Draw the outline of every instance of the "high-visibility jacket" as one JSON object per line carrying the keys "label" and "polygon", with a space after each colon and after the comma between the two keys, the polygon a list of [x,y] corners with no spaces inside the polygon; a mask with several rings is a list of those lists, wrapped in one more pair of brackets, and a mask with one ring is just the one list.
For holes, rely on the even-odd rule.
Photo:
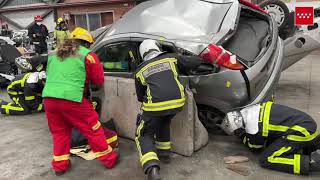
{"label": "high-visibility jacket", "polygon": [[24,93],[24,88],[25,84],[31,73],[25,73],[27,74],[22,74],[15,77],[12,82],[8,85],[7,89],[7,93],[10,95],[23,95]]}
{"label": "high-visibility jacket", "polygon": [[[275,104],[271,102],[260,104],[260,109],[247,110],[247,116],[242,116],[245,120],[245,132],[242,136],[244,144],[252,150],[262,150],[259,160],[261,166],[267,168],[280,171],[297,174],[308,174],[310,170],[310,154],[319,148],[317,144],[319,144],[319,135],[316,122],[307,114],[298,110],[286,106]],[[256,126],[258,126],[258,130],[255,135],[253,129],[257,129]],[[248,124],[249,120],[257,122]],[[247,133],[252,130],[251,134]],[[257,118],[249,118],[251,117],[259,117]],[[257,113],[260,116],[256,116]]]}
{"label": "high-visibility jacket", "polygon": [[[14,80],[8,85],[7,90],[7,91],[9,95],[14,101],[14,102],[18,104],[24,108],[28,108],[25,110],[29,110],[42,109],[42,99],[41,95],[43,88],[43,84],[41,83],[27,83],[28,78],[29,78],[32,73],[26,73],[28,74],[24,74],[16,76]],[[41,107],[38,106],[40,105]]]}
{"label": "high-visibility jacket", "polygon": [[258,123],[259,129],[258,133],[254,135],[247,134],[243,141],[249,148],[257,149],[258,148],[263,148],[267,141],[274,140],[286,136],[287,139],[291,141],[297,141],[299,142],[310,141],[316,138],[318,134],[317,125],[313,119],[307,114],[295,109],[280,105],[269,102],[261,104]]}
{"label": "high-visibility jacket", "polygon": [[79,50],[76,56],[69,57],[61,60],[57,57],[56,53],[49,55],[47,67],[47,75],[46,84],[43,91],[43,97],[49,97],[68,100],[77,102],[81,102],[83,97],[86,77],[86,71],[85,62],[86,56],[92,51],[82,46],[80,46]]}
{"label": "high-visibility jacket", "polygon": [[54,33],[54,37],[56,40],[58,45],[63,43],[64,41],[65,40],[70,38],[71,36],[71,35],[69,30],[65,30],[55,29]]}
{"label": "high-visibility jacket", "polygon": [[[142,108],[144,112],[149,112],[152,114],[151,112],[162,112],[158,115],[171,114],[176,113],[185,103],[185,95],[184,88],[179,79],[178,75],[177,60],[177,56],[174,54],[163,54],[155,58],[144,62],[139,66],[135,75],[136,83],[136,91],[138,99],[142,104]],[[170,110],[174,110],[170,114]]]}

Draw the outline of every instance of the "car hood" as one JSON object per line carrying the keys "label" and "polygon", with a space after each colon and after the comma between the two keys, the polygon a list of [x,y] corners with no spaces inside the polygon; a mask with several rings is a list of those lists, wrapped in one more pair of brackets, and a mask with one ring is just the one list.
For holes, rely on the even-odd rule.
{"label": "car hood", "polygon": [[[138,5],[123,16],[110,30],[107,35],[108,36],[116,35],[126,33],[137,33],[150,34],[164,37],[168,39],[192,40],[201,41],[210,41],[213,37],[213,35],[218,33],[223,27],[223,22],[226,20],[231,21],[235,21],[234,19],[238,13],[236,8],[230,8],[234,2],[238,3],[237,0],[162,0],[152,0]],[[232,29],[235,23],[226,23],[230,26],[228,28]],[[235,16],[227,16],[230,9],[232,9],[231,14],[235,14]]]}

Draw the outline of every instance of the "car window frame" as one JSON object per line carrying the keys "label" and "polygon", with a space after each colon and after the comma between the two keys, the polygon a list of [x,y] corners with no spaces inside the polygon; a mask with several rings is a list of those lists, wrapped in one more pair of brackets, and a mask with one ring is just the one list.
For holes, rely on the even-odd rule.
{"label": "car window frame", "polygon": [[[99,44],[95,47],[94,47],[93,51],[96,52],[102,48],[105,48],[107,46],[115,43],[126,42],[132,43],[130,36],[125,38],[118,38],[105,41],[100,44]],[[132,72],[126,71],[128,72],[114,71],[105,71],[104,69],[104,75],[107,76],[119,77],[128,78],[134,78],[134,71]]]}
{"label": "car window frame", "polygon": [[[147,37],[134,37],[130,36],[132,37],[124,37],[116,38],[104,41],[99,44],[98,44],[93,48],[94,52],[96,52],[102,48],[108,45],[121,42],[129,42],[133,44],[135,44],[141,42],[146,39],[150,39]],[[120,72],[122,71],[116,72],[117,71],[112,72],[104,71],[104,75],[107,76],[119,77],[128,78],[134,78],[135,71],[129,72]],[[172,47],[174,52],[179,53],[179,49],[176,47],[174,43],[169,41],[164,40],[160,43],[167,46],[171,46]],[[139,52],[139,48],[137,45],[136,50],[137,57],[134,57],[140,62],[137,66],[137,68],[142,61],[142,57],[141,59]],[[151,39],[156,39],[153,37],[151,37]]]}

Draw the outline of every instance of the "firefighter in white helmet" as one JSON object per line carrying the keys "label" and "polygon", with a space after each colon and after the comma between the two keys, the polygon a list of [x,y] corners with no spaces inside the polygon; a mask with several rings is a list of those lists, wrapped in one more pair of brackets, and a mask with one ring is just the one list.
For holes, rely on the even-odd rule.
{"label": "firefighter in white helmet", "polygon": [[136,142],[140,157],[140,161],[144,171],[148,175],[148,179],[155,180],[160,179],[159,168],[160,170],[159,160],[169,164],[170,158],[171,143],[170,138],[170,127],[171,119],[181,110],[185,103],[185,97],[184,88],[179,79],[178,75],[177,60],[178,58],[176,54],[165,53],[161,51],[160,44],[154,40],[149,39],[143,41],[140,46],[140,54],[143,59],[143,61],[136,71],[135,76],[136,93],[139,102],[142,102],[142,115],[137,120]]}
{"label": "firefighter in white helmet", "polygon": [[260,150],[262,151],[259,159],[260,165],[265,168],[295,174],[307,174],[311,171],[315,171],[320,170],[320,138],[317,129],[317,124],[308,114],[292,108],[270,102],[259,104],[247,107],[239,111],[233,111],[228,113],[220,126],[227,134],[241,137],[242,142],[251,150]]}
{"label": "firefighter in white helmet", "polygon": [[15,77],[11,83],[7,86],[7,92],[9,96],[13,102],[7,102],[0,99],[0,113],[8,115],[25,115],[37,112],[41,112],[45,109],[43,107],[41,94],[43,89],[46,77],[46,73],[43,71],[39,72],[35,72],[22,74]]}

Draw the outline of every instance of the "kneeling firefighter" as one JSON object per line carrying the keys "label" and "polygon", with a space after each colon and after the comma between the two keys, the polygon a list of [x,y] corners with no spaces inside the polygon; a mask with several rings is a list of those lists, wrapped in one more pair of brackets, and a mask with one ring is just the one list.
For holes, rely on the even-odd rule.
{"label": "kneeling firefighter", "polygon": [[103,129],[99,121],[99,117],[93,106],[87,97],[88,93],[89,84],[96,86],[103,86],[104,82],[104,73],[103,68],[96,54],[87,49],[94,41],[92,35],[84,29],[77,27],[71,34],[71,39],[65,40],[63,44],[58,47],[57,51],[49,55],[47,67],[47,80],[43,91],[44,103],[46,110],[46,114],[53,139],[54,144],[52,165],[53,169],[57,175],[62,175],[70,168],[71,164],[69,159],[70,155],[70,151],[72,128],[78,129],[80,133],[85,136],[96,157],[105,167],[110,169],[114,167],[119,156],[106,141]]}
{"label": "kneeling firefighter", "polygon": [[229,112],[220,127],[228,134],[234,134],[240,137],[244,144],[253,151],[262,150],[259,161],[262,167],[274,170],[295,174],[301,174],[305,175],[312,171],[320,171],[320,137],[317,131],[317,124],[310,116],[303,112],[286,106],[275,104],[271,102],[266,102],[266,103],[250,106],[238,111]]}
{"label": "kneeling firefighter", "polygon": [[43,89],[46,76],[45,71],[37,72],[23,74],[16,76],[7,88],[7,92],[13,101],[14,102],[7,102],[0,99],[0,111],[2,114],[13,115],[25,115],[30,114],[36,112],[42,112],[44,109],[42,103],[42,98],[41,94]]}
{"label": "kneeling firefighter", "polygon": [[137,117],[136,143],[140,158],[140,162],[143,168],[144,173],[148,175],[148,179],[161,179],[159,172],[160,168],[159,159],[165,163],[170,163],[170,157],[171,144],[170,139],[170,127],[171,119],[181,110],[185,103],[185,99],[184,86],[179,82],[177,63],[177,55],[161,52],[159,42],[152,40],[144,40],[139,47],[140,54],[144,61],[139,67],[135,75],[136,94],[139,102],[142,102],[142,115]]}

